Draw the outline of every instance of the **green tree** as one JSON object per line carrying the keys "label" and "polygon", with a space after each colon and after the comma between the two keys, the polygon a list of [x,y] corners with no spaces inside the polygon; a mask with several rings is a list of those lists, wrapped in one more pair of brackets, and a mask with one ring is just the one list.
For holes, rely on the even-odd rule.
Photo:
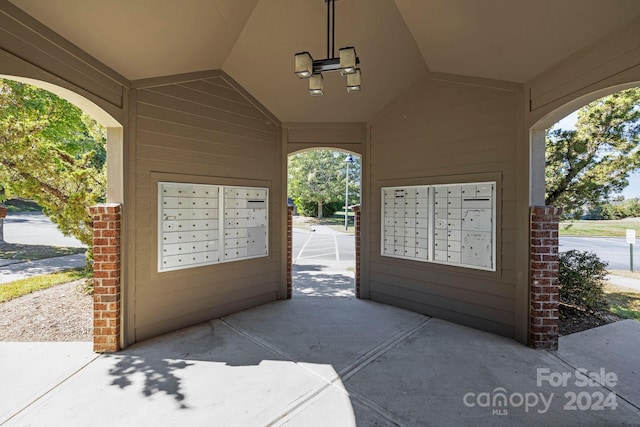
{"label": "green tree", "polygon": [[640,167],[639,137],[640,131],[640,88],[632,88],[597,100],[578,110],[578,118],[575,130],[552,129],[547,133],[546,154],[546,204],[561,207],[569,214],[582,212],[583,206],[597,206],[607,202],[627,186],[629,173]]}
{"label": "green tree", "polygon": [[92,242],[92,222],[87,210],[88,206],[104,201],[106,184],[105,167],[106,156],[105,145],[106,138],[103,128],[72,104],[47,91],[25,84],[9,80],[0,80],[0,175],[1,201],[14,196],[35,200],[43,208],[43,212],[52,220],[65,235],[72,235],[91,248]]}
{"label": "green tree", "polygon": [[[346,187],[346,154],[341,152],[326,150],[315,150],[301,153],[290,156],[288,167],[288,197],[292,198],[299,207],[312,203],[317,205],[317,215],[320,219],[323,215],[323,206],[330,204],[336,205],[341,202],[344,206]],[[349,165],[349,205],[358,201],[360,196],[360,158],[353,155],[354,162]]]}

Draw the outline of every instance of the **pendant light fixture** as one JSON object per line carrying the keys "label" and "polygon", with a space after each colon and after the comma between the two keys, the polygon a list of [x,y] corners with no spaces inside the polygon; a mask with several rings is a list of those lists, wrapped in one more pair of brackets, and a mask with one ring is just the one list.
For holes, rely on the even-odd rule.
{"label": "pendant light fixture", "polygon": [[358,67],[359,63],[355,48],[351,46],[339,49],[339,56],[335,57],[335,0],[324,0],[327,4],[327,58],[318,60],[314,60],[309,52],[302,52],[295,54],[295,74],[301,79],[309,79],[309,93],[313,96],[321,96],[324,94],[323,89],[323,72],[340,71],[341,75],[346,77],[347,83],[347,93],[359,92],[361,89],[360,83],[361,73]]}

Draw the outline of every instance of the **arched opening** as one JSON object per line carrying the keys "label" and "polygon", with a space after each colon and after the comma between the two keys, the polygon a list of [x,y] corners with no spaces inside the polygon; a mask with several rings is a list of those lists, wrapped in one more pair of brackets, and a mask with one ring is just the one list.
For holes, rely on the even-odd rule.
{"label": "arched opening", "polygon": [[[73,104],[73,108],[65,109],[56,123],[58,133],[50,136],[51,142],[57,139],[68,146],[52,146],[51,151],[42,153],[44,157],[61,166],[57,169],[53,166],[39,175],[29,173],[29,169],[36,170],[36,157],[26,158],[13,173],[17,179],[23,179],[34,193],[41,192],[60,196],[44,208],[47,213],[56,215],[54,220],[65,234],[74,234],[87,247],[93,247],[92,217],[87,213],[90,206],[96,203],[112,202],[123,203],[122,142],[123,134],[121,125],[110,115],[97,105],[79,94],[47,82],[14,75],[0,75],[2,81],[11,82],[15,87],[29,88],[34,87],[38,90],[28,89],[31,95],[46,94],[48,101],[57,105]],[[81,307],[88,311],[89,326],[82,326],[89,342],[93,337],[91,332],[95,317],[93,304],[90,297],[86,302],[80,302]],[[63,310],[59,312],[52,311],[49,315],[56,318],[38,320],[45,325],[68,324],[70,315]],[[49,327],[63,334],[44,339],[40,336],[39,340],[77,341],[75,334],[65,338],[65,328]],[[46,120],[42,120],[43,124],[33,124],[23,138],[27,141],[35,141],[34,131],[45,127]],[[62,269],[75,266],[71,261],[58,259],[44,264],[56,265]],[[35,263],[27,269],[27,275],[37,275],[48,270]],[[32,153],[47,148],[33,143]],[[60,205],[60,212],[55,214],[54,204]],[[67,128],[69,135],[62,135]],[[82,117],[75,112],[81,110]],[[56,169],[61,173],[56,176]],[[80,183],[91,183],[84,186]]]}
{"label": "arched opening", "polygon": [[287,171],[288,190],[287,194],[291,220],[289,224],[291,244],[290,265],[292,296],[359,297],[356,287],[359,278],[356,269],[356,256],[359,251],[359,226],[358,222],[361,190],[361,157],[355,153],[339,150],[321,148],[302,150],[289,155]]}
{"label": "arched opening", "polygon": [[[604,171],[598,182],[590,165],[604,165],[616,149],[608,143],[607,135],[593,135],[594,143],[588,144],[587,120],[600,120],[596,110],[583,113],[580,124],[584,129],[579,131],[569,130],[550,132],[554,125],[562,119],[584,107],[596,108],[600,105],[608,109],[612,106],[604,97],[614,94],[622,94],[625,89],[637,87],[639,83],[633,82],[598,90],[570,101],[548,114],[530,128],[530,204],[531,208],[530,253],[530,334],[532,347],[557,348],[557,336],[600,325],[607,322],[594,322],[594,315],[586,316],[579,312],[581,319],[574,318],[570,310],[561,310],[566,302],[560,299],[558,270],[560,260],[567,260],[565,252],[572,249],[564,244],[559,232],[560,221],[565,217],[582,216],[581,212],[590,204],[589,198],[595,196],[607,201],[607,195],[614,195],[620,188],[620,184],[607,189],[607,182],[617,180],[623,183],[626,172]],[[587,191],[584,201],[572,206],[563,214],[562,209],[567,204],[557,197],[561,191]],[[596,241],[591,241],[581,249],[588,249],[584,253],[593,252]],[[605,113],[623,123],[618,112]],[[637,147],[621,156],[636,156]],[[577,186],[582,178],[588,185]],[[579,150],[584,150],[584,158],[580,158]],[[565,184],[570,183],[575,186],[570,190]],[[637,111],[637,106],[631,105],[631,109]],[[570,144],[575,144],[576,149],[571,148]],[[560,149],[561,144],[566,150]]]}

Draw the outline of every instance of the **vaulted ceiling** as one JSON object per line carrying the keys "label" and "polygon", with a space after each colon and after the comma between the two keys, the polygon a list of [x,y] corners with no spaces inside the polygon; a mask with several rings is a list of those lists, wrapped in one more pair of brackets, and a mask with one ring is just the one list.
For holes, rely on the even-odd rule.
{"label": "vaulted ceiling", "polygon": [[307,82],[299,80],[293,73],[293,57],[296,52],[308,51],[317,59],[326,57],[326,2],[321,0],[9,0],[15,5],[130,80],[212,69],[223,69],[283,122],[310,121],[328,122],[367,121],[388,104],[406,93],[421,77],[430,72],[447,73],[518,82],[525,82],[567,57],[624,25],[640,25],[640,0],[336,0],[336,48],[355,45],[361,62],[363,91],[357,94],[346,94],[345,79],[337,73],[326,74],[324,81],[325,97],[311,97],[307,91]]}

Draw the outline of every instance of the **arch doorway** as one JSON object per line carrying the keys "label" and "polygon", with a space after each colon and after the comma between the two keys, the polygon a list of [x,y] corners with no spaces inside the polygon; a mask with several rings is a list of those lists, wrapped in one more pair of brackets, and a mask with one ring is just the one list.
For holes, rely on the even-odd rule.
{"label": "arch doorway", "polygon": [[358,280],[356,269],[356,254],[360,252],[355,243],[361,241],[357,236],[360,201],[361,163],[360,155],[339,150],[321,149],[313,149],[290,154],[288,158],[288,237],[291,243],[288,257],[290,280],[288,296],[359,297]]}
{"label": "arch doorway", "polygon": [[548,199],[546,193],[546,138],[548,130],[557,122],[566,116],[591,102],[631,87],[637,87],[639,83],[633,82],[597,90],[569,101],[562,106],[550,112],[533,124],[530,128],[530,199],[531,213],[530,236],[530,293],[529,297],[530,307],[530,345],[535,348],[557,349],[560,323],[559,299],[558,264],[559,244],[558,227],[563,210],[553,206],[545,206]]}
{"label": "arch doorway", "polygon": [[[23,76],[0,74],[0,78],[22,84],[27,84],[52,93],[72,104],[104,128],[106,151],[103,146],[104,158],[99,161],[99,168],[103,168],[106,161],[106,184],[101,185],[104,193],[100,198],[92,203],[110,202],[121,206],[123,199],[123,128],[121,124],[101,107],[78,93],[51,83]],[[92,314],[94,350],[99,351],[104,351],[95,338],[104,331],[101,322],[106,322],[102,315],[102,292],[94,292],[94,301]],[[113,262],[114,274],[108,278],[120,282],[120,253],[118,249],[117,253],[103,254],[96,250],[93,259],[95,268],[100,263],[112,263],[111,258],[118,259]],[[120,293],[107,296],[118,301],[113,301],[115,318],[112,322],[117,322],[118,327],[108,331],[107,335],[111,336],[116,348],[119,344],[119,329],[123,324],[120,317]],[[92,215],[84,219],[84,243],[95,248],[93,239],[96,235],[91,231],[91,223],[96,217]],[[76,209],[78,215],[92,206],[80,206]],[[94,289],[101,279],[98,274],[94,274]],[[67,159],[68,163],[72,163],[73,152]],[[119,241],[119,234],[111,237]],[[48,189],[46,181],[42,186]],[[71,198],[75,197],[71,188]],[[50,191],[56,191],[52,185]],[[61,162],[65,163],[63,154]],[[108,233],[116,233],[115,229]],[[78,153],[79,158],[84,158]],[[65,319],[56,319],[62,321]]]}

